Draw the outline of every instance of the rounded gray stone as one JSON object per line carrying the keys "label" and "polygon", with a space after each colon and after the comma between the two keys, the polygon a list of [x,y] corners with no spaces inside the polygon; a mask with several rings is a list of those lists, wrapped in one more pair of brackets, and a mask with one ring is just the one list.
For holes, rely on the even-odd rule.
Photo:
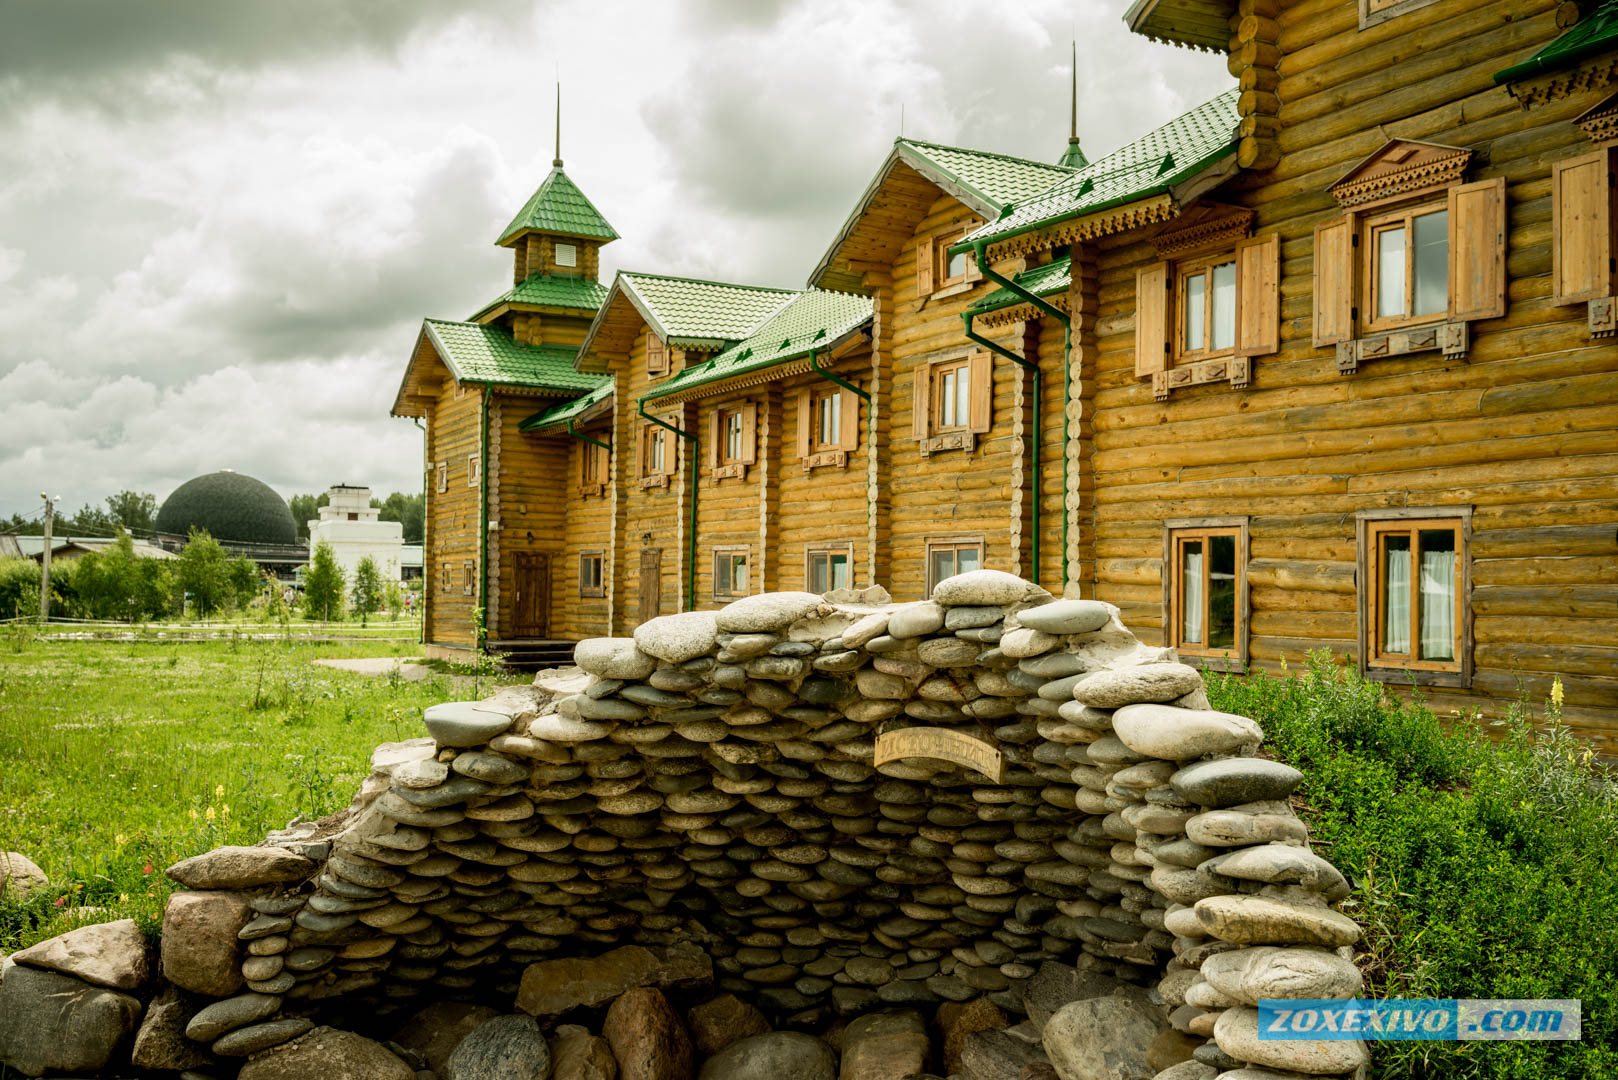
{"label": "rounded gray stone", "polygon": [[265,1020],[278,1012],[281,1005],[281,997],[252,993],[247,993],[215,1002],[196,1013],[187,1024],[185,1031],[186,1037],[196,1042],[211,1042],[236,1029]]}
{"label": "rounded gray stone", "polygon": [[1110,605],[1095,600],[1061,599],[1050,603],[1018,611],[1016,618],[1023,626],[1058,635],[1080,634],[1094,632],[1107,624],[1111,617]]}
{"label": "rounded gray stone", "polygon": [[1118,708],[1112,715],[1113,732],[1126,746],[1150,757],[1172,761],[1181,761],[1209,755],[1256,749],[1263,739],[1263,730],[1255,721],[1243,716],[1210,710],[1188,709],[1158,703],[1140,703]]}
{"label": "rounded gray stone", "polygon": [[1242,757],[1195,763],[1176,772],[1170,779],[1170,787],[1183,798],[1200,806],[1221,807],[1257,801],[1283,799],[1290,795],[1302,781],[1304,775],[1294,767],[1266,759]]}
{"label": "rounded gray stone", "polygon": [[303,1018],[291,1018],[250,1025],[233,1031],[216,1040],[211,1047],[212,1051],[222,1056],[247,1056],[287,1042],[311,1030],[315,1026],[311,1020]]}
{"label": "rounded gray stone", "polygon": [[915,638],[934,633],[944,626],[945,616],[943,608],[931,600],[904,605],[893,610],[889,617],[886,634],[897,639]]}
{"label": "rounded gray stone", "polygon": [[656,659],[639,649],[633,638],[610,638],[604,637],[581,640],[575,648],[574,659],[576,664],[585,671],[600,678],[636,681],[646,679],[656,669]]}
{"label": "rounded gray stone", "polygon": [[671,663],[681,663],[704,655],[713,650],[716,644],[718,629],[715,612],[710,611],[693,611],[653,618],[634,629],[634,641],[642,652]]}
{"label": "rounded gray stone", "polygon": [[932,599],[945,606],[968,606],[1007,605],[1048,594],[1037,586],[1032,585],[1016,575],[992,569],[981,569],[954,576],[939,582],[933,590]]}
{"label": "rounded gray stone", "polygon": [[747,597],[735,601],[718,611],[716,617],[718,630],[733,633],[771,633],[783,630],[792,624],[816,611],[823,603],[822,596],[804,592],[776,592]]}
{"label": "rounded gray stone", "polygon": [[524,1015],[497,1016],[480,1025],[465,1037],[450,1056],[443,1070],[443,1080],[508,1080],[512,1078],[544,1077],[549,1074],[551,1060],[545,1037],[534,1018]]}
{"label": "rounded gray stone", "polygon": [[529,766],[497,754],[486,752],[472,752],[458,755],[451,764],[454,771],[477,780],[496,785],[514,784],[527,780],[531,771]]}
{"label": "rounded gray stone", "polygon": [[736,1042],[707,1060],[700,1071],[699,1080],[831,1080],[838,1078],[837,1053],[822,1040],[800,1032],[782,1031],[755,1035]]}
{"label": "rounded gray stone", "polygon": [[1098,672],[1075,687],[1073,692],[1075,700],[1098,709],[1113,709],[1136,703],[1170,701],[1201,687],[1201,676],[1194,667],[1176,663],[1150,663]]}
{"label": "rounded gray stone", "polygon": [[449,702],[429,707],[424,712],[424,721],[429,732],[438,744],[451,747],[468,747],[482,744],[508,729],[512,724],[511,716],[479,709],[476,702]]}

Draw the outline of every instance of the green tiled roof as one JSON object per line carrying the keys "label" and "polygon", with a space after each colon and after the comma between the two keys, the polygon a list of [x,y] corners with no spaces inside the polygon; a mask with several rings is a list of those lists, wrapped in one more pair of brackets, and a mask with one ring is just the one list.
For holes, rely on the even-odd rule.
{"label": "green tiled roof", "polygon": [[555,346],[530,346],[516,342],[508,331],[500,327],[467,322],[426,319],[422,329],[458,381],[523,386],[570,392],[595,390],[603,376],[578,372],[574,369],[575,349]]}
{"label": "green tiled roof", "polygon": [[594,406],[610,398],[613,394],[613,383],[610,378],[602,377],[601,385],[582,397],[553,405],[520,422],[519,430],[526,432],[557,425],[580,416]]}
{"label": "green tiled roof", "polygon": [[1071,139],[1058,163],[1064,168],[1075,171],[1087,167],[1089,163],[1088,159],[1081,148],[1078,139]]}
{"label": "green tiled roof", "polygon": [[607,294],[607,288],[599,282],[576,276],[536,274],[489,303],[475,314],[474,318],[502,304],[513,303],[593,312],[599,309]]}
{"label": "green tiled roof", "polygon": [[1031,197],[1070,177],[1074,170],[1060,164],[1056,165],[988,152],[948,146],[900,137],[896,142],[906,160],[918,154],[950,180],[968,189],[996,210]]}
{"label": "green tiled roof", "polygon": [[1544,72],[1572,66],[1593,55],[1618,49],[1618,0],[1601,0],[1593,10],[1543,48],[1523,61],[1496,73],[1494,77],[1496,84],[1510,82]]}
{"label": "green tiled roof", "polygon": [[[1050,263],[1029,269],[1015,275],[1012,280],[1035,295],[1043,297],[1067,291],[1071,282],[1071,261],[1067,258],[1058,258]],[[1023,303],[1023,298],[1010,290],[999,288],[971,305],[971,311],[983,313]]]}
{"label": "green tiled roof", "polygon": [[709,346],[717,348],[746,337],[797,294],[794,290],[748,286],[623,271],[617,279],[659,337],[676,346]]}
{"label": "green tiled roof", "polygon": [[497,243],[502,244],[525,231],[536,231],[608,241],[617,239],[619,235],[559,166],[554,168],[501,235]]}
{"label": "green tiled roof", "polygon": [[647,397],[664,397],[693,387],[757,370],[825,348],[871,319],[873,306],[869,298],[812,288],[800,293],[746,339],[705,362],[685,370],[653,390]]}
{"label": "green tiled roof", "polygon": [[992,243],[1062,220],[1159,194],[1199,172],[1229,153],[1235,145],[1239,120],[1236,106],[1239,90],[1232,88],[1154,131],[1078,171],[1054,187],[1022,203],[968,236],[967,241],[986,240]]}

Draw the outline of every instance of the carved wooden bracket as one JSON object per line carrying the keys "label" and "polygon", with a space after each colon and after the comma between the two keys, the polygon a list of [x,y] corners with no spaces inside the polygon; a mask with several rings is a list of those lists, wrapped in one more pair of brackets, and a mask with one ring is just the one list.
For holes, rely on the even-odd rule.
{"label": "carved wooden bracket", "polygon": [[959,449],[969,453],[975,450],[976,434],[969,431],[956,431],[929,437],[919,440],[920,455],[924,458],[935,452]]}
{"label": "carved wooden bracket", "polygon": [[1251,360],[1246,357],[1227,357],[1181,365],[1152,374],[1154,400],[1167,401],[1172,389],[1229,380],[1233,388],[1244,389],[1250,384]]}
{"label": "carved wooden bracket", "polygon": [[716,484],[720,481],[728,478],[745,479],[747,468],[746,464],[739,462],[714,466],[710,471],[711,480]]}
{"label": "carved wooden bracket", "polygon": [[818,467],[845,467],[847,460],[847,452],[839,449],[823,451],[807,455],[803,460],[805,470],[808,471]]}
{"label": "carved wooden bracket", "polygon": [[1588,303],[1588,326],[1591,337],[1606,337],[1618,334],[1618,297],[1609,296],[1591,299]]}
{"label": "carved wooden bracket", "polygon": [[604,484],[598,483],[586,485],[582,484],[578,487],[578,494],[582,497],[598,497],[604,494],[605,488]]}
{"label": "carved wooden bracket", "polygon": [[1441,351],[1446,359],[1463,359],[1469,350],[1469,323],[1453,322],[1413,328],[1342,342],[1337,345],[1337,363],[1339,374],[1354,374],[1363,360],[1391,357],[1435,350]]}
{"label": "carved wooden bracket", "polygon": [[641,478],[639,483],[640,488],[644,489],[653,488],[666,488],[669,484],[669,478],[668,474],[656,474],[647,476]]}

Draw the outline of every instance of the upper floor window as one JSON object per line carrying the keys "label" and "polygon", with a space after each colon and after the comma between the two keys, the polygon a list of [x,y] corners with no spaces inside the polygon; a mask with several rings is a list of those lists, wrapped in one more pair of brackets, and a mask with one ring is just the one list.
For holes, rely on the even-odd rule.
{"label": "upper floor window", "polygon": [[1455,358],[1468,352],[1470,321],[1503,316],[1506,309],[1506,225],[1504,177],[1465,184],[1461,180],[1473,155],[1467,148],[1394,139],[1328,189],[1345,211],[1317,224],[1314,236],[1314,345],[1336,347],[1339,372],[1352,373],[1362,360],[1433,350]]}
{"label": "upper floor window", "polygon": [[447,462],[438,462],[436,469],[435,490],[439,493],[443,493],[447,491]]}
{"label": "upper floor window", "polygon": [[578,250],[575,244],[558,242],[555,246],[555,262],[558,267],[573,268],[578,265]]}
{"label": "upper floor window", "polygon": [[1552,302],[1561,305],[1586,304],[1587,326],[1591,337],[1618,336],[1618,141],[1618,93],[1600,102],[1574,121],[1591,140],[1608,145],[1587,153],[1554,162],[1552,170],[1553,228]]}
{"label": "upper floor window", "polygon": [[1151,378],[1155,397],[1162,401],[1176,388],[1225,380],[1238,389],[1250,384],[1250,358],[1279,351],[1279,235],[1246,238],[1254,216],[1252,210],[1206,202],[1194,206],[1152,240],[1161,261],[1137,270],[1135,375]]}
{"label": "upper floor window", "polygon": [[1371,678],[1391,672],[1425,681],[1464,682],[1470,673],[1470,633],[1467,619],[1469,507],[1426,510],[1363,511],[1359,516],[1360,594],[1360,627],[1362,667]]}
{"label": "upper floor window", "polygon": [[462,591],[464,595],[473,595],[475,582],[475,560],[463,560],[462,568],[463,572],[462,578],[463,580]]}
{"label": "upper floor window", "polygon": [[580,493],[587,496],[600,495],[604,490],[610,468],[609,450],[604,446],[580,442]]}
{"label": "upper floor window", "polygon": [[944,357],[920,364],[913,375],[913,434],[920,442],[923,455],[950,449],[975,450],[976,435],[990,431],[993,393],[992,364],[987,352],[974,352]]}
{"label": "upper floor window", "polygon": [[658,425],[649,423],[641,425],[638,459],[641,487],[666,486],[670,475],[674,472],[674,456],[671,444],[671,433]]}
{"label": "upper floor window", "polygon": [[719,411],[719,424],[721,432],[721,461],[725,463],[740,461],[742,456],[743,427],[741,410],[736,408]]}
{"label": "upper floor window", "polygon": [[813,410],[814,432],[812,438],[815,450],[838,448],[841,444],[841,402],[843,394],[841,390],[829,392],[822,392],[814,395]]}
{"label": "upper floor window", "polygon": [[982,278],[974,256],[971,252],[951,253],[949,248],[963,239],[971,229],[954,228],[942,233],[918,238],[916,250],[916,283],[918,300],[924,300],[939,293],[961,291]]}
{"label": "upper floor window", "polygon": [[479,471],[480,459],[477,453],[468,454],[467,463],[467,486],[474,487],[477,485],[479,478]]}
{"label": "upper floor window", "polygon": [[797,433],[796,455],[804,462],[806,470],[826,465],[844,466],[849,452],[859,447],[859,399],[852,393],[833,384],[821,383],[801,389],[798,393],[796,413]]}
{"label": "upper floor window", "polygon": [[705,457],[709,473],[715,479],[745,477],[748,466],[755,464],[757,433],[757,403],[750,401],[720,405],[709,414]]}
{"label": "upper floor window", "polygon": [[1435,0],[1359,0],[1359,25],[1362,30],[1366,29],[1410,11],[1423,7],[1435,2]]}

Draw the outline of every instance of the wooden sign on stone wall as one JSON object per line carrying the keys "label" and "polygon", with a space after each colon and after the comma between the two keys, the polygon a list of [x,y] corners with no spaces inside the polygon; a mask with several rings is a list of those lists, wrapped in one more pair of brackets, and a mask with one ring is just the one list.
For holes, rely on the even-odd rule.
{"label": "wooden sign on stone wall", "polygon": [[981,773],[997,784],[1004,782],[1004,760],[1001,751],[987,743],[963,732],[949,729],[912,727],[880,734],[876,740],[873,764],[880,765],[903,758],[931,758],[943,760]]}

